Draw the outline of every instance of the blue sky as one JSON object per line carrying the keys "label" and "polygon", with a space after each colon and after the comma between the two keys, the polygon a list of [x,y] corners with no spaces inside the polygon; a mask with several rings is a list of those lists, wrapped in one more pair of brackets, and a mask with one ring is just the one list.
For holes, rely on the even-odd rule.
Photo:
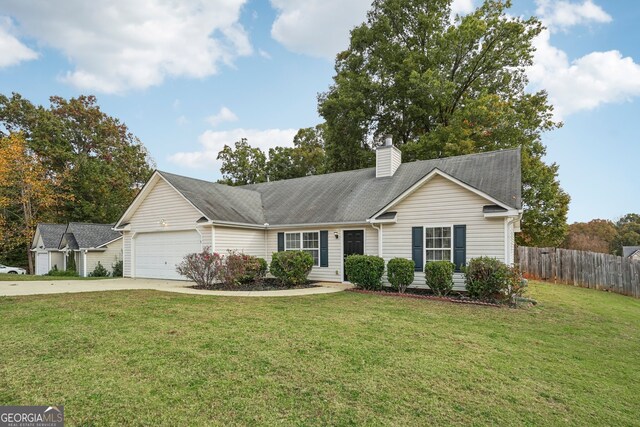
{"label": "blue sky", "polygon": [[[310,0],[303,2],[292,0],[186,0],[178,2],[119,0],[71,0],[52,2],[45,0],[1,0],[0,5],[0,92],[17,92],[36,103],[47,104],[49,95],[69,97],[94,93],[104,111],[121,119],[145,144],[160,169],[211,180],[220,177],[216,154],[223,146],[243,137],[266,150],[275,145],[289,145],[297,129],[319,124],[316,96],[331,84],[334,55],[348,45],[348,30],[364,20],[370,0]],[[536,65],[528,72],[532,90],[547,89],[564,127],[543,136],[548,149],[547,161],[559,163],[561,184],[572,197],[569,218],[570,222],[602,218],[614,219],[628,212],[640,212],[640,186],[634,176],[640,155],[636,124],[640,115],[640,38],[640,4],[610,0],[516,0],[511,15],[538,15],[549,28],[537,39]],[[454,0],[455,11],[466,13],[481,0]]]}

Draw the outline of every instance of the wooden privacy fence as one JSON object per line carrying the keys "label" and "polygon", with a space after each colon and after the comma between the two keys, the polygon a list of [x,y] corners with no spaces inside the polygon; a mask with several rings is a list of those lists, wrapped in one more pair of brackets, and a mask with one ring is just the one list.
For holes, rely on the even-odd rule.
{"label": "wooden privacy fence", "polygon": [[533,279],[540,279],[596,289],[600,289],[640,298],[640,261],[631,260],[626,258],[600,253],[552,248],[517,247],[517,254],[518,264],[522,273]]}

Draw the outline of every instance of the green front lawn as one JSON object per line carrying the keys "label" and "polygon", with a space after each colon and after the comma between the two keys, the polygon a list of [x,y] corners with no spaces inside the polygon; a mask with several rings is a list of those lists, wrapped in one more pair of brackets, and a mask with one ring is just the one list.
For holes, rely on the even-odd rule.
{"label": "green front lawn", "polygon": [[234,298],[185,295],[146,291],[131,291],[0,298],[0,405],[64,404],[68,425],[380,425],[607,425],[640,425],[640,300],[603,292],[560,285],[533,284],[530,292],[541,304],[528,310],[501,309],[349,293],[288,298]]}
{"label": "green front lawn", "polygon": [[45,281],[68,280],[96,280],[107,279],[110,277],[80,277],[56,276],[34,275],[24,275],[12,274],[0,273],[0,281]]}

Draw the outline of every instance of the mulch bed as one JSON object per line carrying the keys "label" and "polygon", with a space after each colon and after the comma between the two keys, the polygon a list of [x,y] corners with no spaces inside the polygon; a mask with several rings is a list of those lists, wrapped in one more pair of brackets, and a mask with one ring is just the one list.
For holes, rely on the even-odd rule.
{"label": "mulch bed", "polygon": [[288,287],[281,284],[277,279],[271,278],[266,278],[258,282],[254,283],[240,284],[236,286],[230,287],[220,284],[216,284],[211,287],[196,285],[189,287],[195,289],[210,290],[233,291],[265,291],[278,290],[301,289],[319,287],[316,282],[307,281],[306,283],[292,287]]}
{"label": "mulch bed", "polygon": [[448,302],[459,304],[466,304],[493,307],[505,307],[499,304],[479,301],[457,297],[441,297],[432,295],[409,293],[403,293],[383,291],[375,291],[352,288],[346,291],[358,293],[395,297],[418,299],[423,299]]}

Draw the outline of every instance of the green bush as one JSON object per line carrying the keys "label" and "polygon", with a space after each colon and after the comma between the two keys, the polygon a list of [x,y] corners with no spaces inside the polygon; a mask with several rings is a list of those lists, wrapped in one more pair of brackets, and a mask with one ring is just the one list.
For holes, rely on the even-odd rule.
{"label": "green bush", "polygon": [[387,276],[390,283],[393,287],[401,293],[404,293],[409,285],[414,282],[415,261],[403,258],[392,258],[387,265]]}
{"label": "green bush", "polygon": [[306,282],[308,274],[310,273],[313,266],[313,258],[309,253],[301,251],[285,251],[272,253],[272,260],[270,266],[270,273],[286,286],[294,286],[302,284]]}
{"label": "green bush", "polygon": [[377,290],[381,288],[381,279],[384,273],[385,268],[384,261],[381,257],[365,255],[351,255],[346,258],[345,265],[346,274],[349,281],[356,286],[360,288],[372,290]]}
{"label": "green bush", "polygon": [[490,300],[511,301],[517,296],[521,296],[525,289],[525,285],[519,272],[516,268],[510,267],[495,258],[484,257],[480,257],[471,260],[465,270],[465,282],[468,295],[472,298],[483,300]]}
{"label": "green bush", "polygon": [[267,262],[263,259],[255,256],[243,255],[244,272],[240,280],[241,283],[254,283],[264,278],[268,270],[268,266]]}
{"label": "green bush", "polygon": [[425,268],[425,280],[426,284],[436,295],[445,296],[450,293],[453,288],[453,274],[455,270],[455,264],[448,261],[431,261],[426,263]]}
{"label": "green bush", "polygon": [[49,276],[68,277],[78,277],[78,273],[74,270],[70,269],[64,270],[60,270],[55,266],[45,275]]}
{"label": "green bush", "polygon": [[123,260],[117,260],[116,258],[116,262],[112,265],[112,277],[123,277]]}
{"label": "green bush", "polygon": [[90,274],[89,272],[89,277],[108,277],[110,273],[109,272],[99,261],[98,263],[94,269]]}

